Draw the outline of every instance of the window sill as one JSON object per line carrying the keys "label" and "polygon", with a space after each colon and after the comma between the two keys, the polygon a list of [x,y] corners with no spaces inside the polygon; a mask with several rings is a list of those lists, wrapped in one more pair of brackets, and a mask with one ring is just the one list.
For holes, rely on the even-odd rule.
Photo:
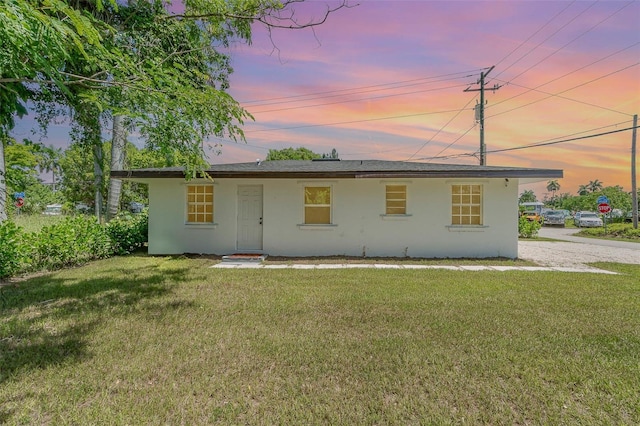
{"label": "window sill", "polygon": [[218,227],[218,223],[185,223],[185,229],[214,229]]}
{"label": "window sill", "polygon": [[449,226],[444,226],[447,228],[449,232],[484,232],[484,230],[489,228],[489,226],[481,225],[447,225]]}
{"label": "window sill", "polygon": [[327,231],[331,231],[335,229],[339,225],[333,224],[298,224],[297,227],[302,230],[314,230]]}
{"label": "window sill", "polygon": [[412,217],[412,214],[398,214],[394,215],[386,214],[380,214],[381,219],[384,220],[401,221],[405,221]]}

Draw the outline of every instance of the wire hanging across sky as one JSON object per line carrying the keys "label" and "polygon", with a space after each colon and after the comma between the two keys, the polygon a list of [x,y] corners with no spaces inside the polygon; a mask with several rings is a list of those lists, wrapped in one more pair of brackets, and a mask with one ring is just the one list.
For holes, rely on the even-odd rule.
{"label": "wire hanging across sky", "polygon": [[411,95],[421,93],[431,92],[459,88],[469,86],[465,83],[463,84],[427,89],[409,92],[390,94],[357,99],[344,100],[332,102],[317,104],[298,106],[288,107],[276,109],[252,112],[253,115],[264,113],[278,112],[281,111],[293,110],[323,106],[367,101],[393,97]]}
{"label": "wire hanging across sky", "polygon": [[302,101],[326,98],[345,95],[366,93],[374,91],[387,90],[425,84],[432,82],[449,81],[464,78],[470,78],[480,74],[482,70],[474,70],[443,74],[429,77],[386,83],[327,91],[315,92],[304,94],[265,99],[261,100],[243,101],[239,103],[246,106],[249,104],[255,104],[252,106],[261,106],[292,102],[298,102],[301,100],[293,100],[291,99],[312,97],[308,99],[302,99]]}
{"label": "wire hanging across sky", "polygon": [[[621,40],[617,40],[617,51],[610,53],[586,65],[581,65],[577,59],[562,65],[563,75],[558,77],[551,76],[543,84],[527,84],[523,77],[550,60],[552,56],[557,55],[552,62],[568,59],[569,53],[567,47],[623,11],[634,2],[628,2],[605,9],[606,15],[601,8],[594,8],[595,4],[604,5],[596,1],[585,4],[574,0],[567,4],[562,4],[543,25],[535,27],[534,31],[498,62],[504,68],[492,79],[523,89],[515,91],[520,93],[489,105],[490,113],[486,117],[491,118],[524,108],[552,98],[567,100],[592,108],[596,108],[627,116],[632,115],[615,109],[620,109],[621,102],[610,106],[598,105],[606,102],[596,100],[587,102],[566,96],[568,92],[597,82],[603,79],[636,67],[640,62],[622,67],[618,60],[607,62],[610,58],[638,47],[640,43],[631,39],[632,44],[623,48],[619,48]],[[463,144],[469,148],[469,134],[476,126],[460,125],[460,117],[463,111],[474,111],[467,106],[474,100],[464,97],[465,105],[461,108],[438,108],[437,104],[426,98],[425,105],[429,105],[435,111],[420,111],[412,113],[411,109],[399,110],[400,114],[369,118],[359,118],[374,115],[370,113],[355,116],[351,121],[348,116],[338,117],[338,120],[318,123],[319,114],[296,125],[292,115],[284,114],[278,116],[282,123],[259,120],[251,129],[244,130],[248,137],[266,132],[286,131],[309,128],[336,127],[343,126],[353,129],[364,129],[372,126],[349,126],[360,123],[396,120],[442,114],[446,116],[432,119],[418,120],[408,120],[404,123],[398,122],[398,130],[384,128],[384,132],[398,140],[397,145],[388,150],[368,151],[367,155],[398,151],[402,145],[403,155],[409,156],[407,161],[414,161],[431,144],[430,151],[437,139],[437,148],[443,148],[434,157],[424,157],[419,159],[428,160],[435,158],[451,158],[475,154],[464,154],[449,156],[442,156],[446,151],[462,141],[467,141]],[[442,74],[436,76],[401,80],[383,84],[365,85],[335,90],[317,91],[309,93],[286,96],[266,97],[260,100],[245,101],[240,104],[254,115],[318,108],[341,104],[351,104],[419,94],[441,90],[457,89],[463,85],[444,85],[436,83],[464,79],[476,78],[483,69],[477,70]],[[611,64],[616,63],[616,70],[596,78],[591,78],[580,84],[574,84],[588,73],[593,77],[594,72],[580,73],[586,69],[600,63]],[[572,87],[560,91],[550,90],[544,91],[540,89],[551,84],[569,76],[574,80]],[[515,99],[531,92],[541,93],[545,97],[523,105],[516,105]],[[427,136],[416,141],[413,134],[408,133],[405,139],[401,129],[419,128],[421,133]],[[526,57],[529,63],[537,62],[527,68],[523,65],[514,77],[504,75],[522,62]],[[569,41],[556,48],[548,41],[562,38]],[[360,105],[344,107],[345,111],[349,110],[360,111]],[[498,112],[497,105],[512,107]],[[565,71],[574,63],[577,67],[569,72]],[[534,51],[540,60],[530,59]],[[537,38],[543,38],[542,42],[538,43],[531,42]],[[292,139],[283,133],[282,141]],[[567,86],[566,82],[556,84],[555,87]],[[505,152],[488,149],[487,153]],[[341,154],[347,156],[356,155],[342,151]],[[370,105],[368,111],[374,111],[375,105]],[[303,132],[291,132],[291,136],[297,134],[306,134]],[[424,109],[411,104],[412,109]],[[534,46],[524,52],[523,47]],[[268,145],[270,136],[263,140]],[[518,84],[514,81],[522,80],[524,84]],[[265,148],[253,145],[257,150]],[[415,122],[425,122],[424,126]],[[255,137],[256,142],[263,137]],[[274,135],[273,141],[280,138]],[[585,29],[580,32],[580,25]],[[605,68],[598,67],[599,72]],[[559,69],[553,68],[554,73]],[[315,133],[307,132],[310,136]],[[545,32],[552,33],[545,36]],[[496,77],[505,76],[501,79]]]}
{"label": "wire hanging across sky", "polygon": [[[544,141],[515,147],[489,150],[486,153],[499,153],[547,146],[571,142],[599,137],[623,132],[632,130],[640,126],[636,126],[636,127],[632,126],[614,130],[584,136],[570,137],[564,137],[557,141],[558,138],[554,138]],[[447,159],[476,156],[476,152],[472,153],[462,153],[448,156],[438,157],[438,156],[423,158],[420,160]],[[575,133],[574,134],[580,134],[605,128],[612,127],[616,127],[623,124],[629,123],[630,121],[623,122]]]}

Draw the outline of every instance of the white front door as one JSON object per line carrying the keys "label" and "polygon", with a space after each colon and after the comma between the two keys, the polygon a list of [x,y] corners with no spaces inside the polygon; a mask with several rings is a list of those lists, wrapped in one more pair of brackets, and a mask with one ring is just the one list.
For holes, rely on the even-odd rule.
{"label": "white front door", "polygon": [[261,185],[238,186],[238,217],[237,240],[237,250],[260,251],[263,247],[263,190]]}

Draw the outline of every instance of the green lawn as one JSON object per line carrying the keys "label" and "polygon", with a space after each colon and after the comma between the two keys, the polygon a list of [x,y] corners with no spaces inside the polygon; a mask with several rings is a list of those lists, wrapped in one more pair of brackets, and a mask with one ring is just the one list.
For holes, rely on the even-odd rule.
{"label": "green lawn", "polygon": [[38,214],[28,215],[18,215],[12,219],[15,223],[17,225],[23,228],[27,232],[37,232],[41,230],[44,226],[50,226],[55,225],[63,221],[66,216],[62,215],[46,215]]}
{"label": "green lawn", "polygon": [[208,259],[146,257],[142,255],[109,259],[78,268],[35,277],[2,289],[0,324],[0,424],[284,424],[352,425],[357,424],[640,424],[640,265],[597,265],[622,273],[614,276],[584,273],[342,269],[318,270],[210,269]]}

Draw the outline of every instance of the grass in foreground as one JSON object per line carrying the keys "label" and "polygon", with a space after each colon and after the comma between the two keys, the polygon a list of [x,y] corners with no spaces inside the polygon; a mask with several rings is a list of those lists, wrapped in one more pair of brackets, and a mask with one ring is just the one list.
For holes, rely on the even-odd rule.
{"label": "grass in foreground", "polygon": [[640,424],[640,369],[640,266],[598,265],[623,273],[615,276],[545,272],[466,272],[439,270],[229,270],[209,269],[210,260],[135,256],[99,261],[81,268],[35,277],[3,289],[0,322],[0,424],[410,424]]}
{"label": "grass in foreground", "polygon": [[36,232],[40,231],[43,227],[55,225],[63,221],[66,216],[62,215],[50,216],[39,214],[28,215],[18,215],[12,219],[15,223],[15,224],[23,228],[27,232]]}

